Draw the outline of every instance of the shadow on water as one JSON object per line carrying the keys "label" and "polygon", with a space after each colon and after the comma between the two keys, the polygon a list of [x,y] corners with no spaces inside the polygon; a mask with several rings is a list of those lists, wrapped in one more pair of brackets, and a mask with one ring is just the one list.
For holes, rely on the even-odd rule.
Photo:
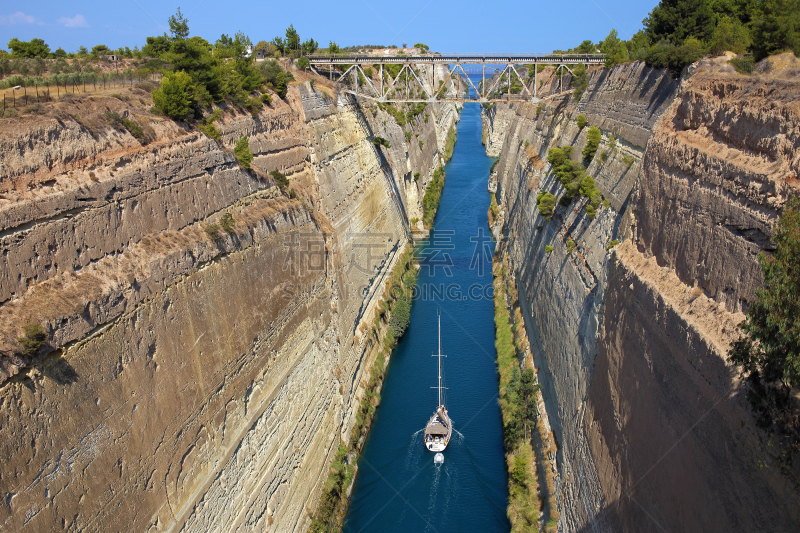
{"label": "shadow on water", "polygon": [[[421,268],[417,285],[423,288],[444,285],[457,289],[432,298],[417,298],[412,308],[409,328],[393,353],[374,422],[363,451],[344,529],[345,533],[356,533],[379,530],[389,532],[508,531],[510,526],[505,514],[508,498],[500,416],[497,400],[497,378],[495,360],[491,265],[493,242],[486,243],[489,196],[486,188],[492,159],[486,157],[481,141],[480,107],[476,104],[467,104],[463,110],[453,158],[446,168],[446,183],[433,229],[446,237],[437,257],[446,260],[446,268]],[[444,454],[445,464],[434,465],[433,454],[423,447],[422,430],[437,404],[437,361],[432,356],[437,350],[437,312],[441,312],[443,365],[447,389],[446,403],[456,431]],[[426,252],[437,247],[436,243],[429,243]],[[468,287],[479,287],[470,293]]]}

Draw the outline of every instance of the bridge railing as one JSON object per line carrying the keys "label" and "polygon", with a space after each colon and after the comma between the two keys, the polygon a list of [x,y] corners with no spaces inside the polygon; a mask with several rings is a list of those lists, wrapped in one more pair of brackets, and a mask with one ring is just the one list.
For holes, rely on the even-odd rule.
{"label": "bridge railing", "polygon": [[334,64],[357,63],[383,64],[390,63],[495,63],[499,64],[506,63],[520,64],[525,63],[553,63],[576,64],[598,64],[605,61],[605,54],[456,54],[437,53],[411,56],[403,55],[396,55],[390,56],[363,54],[331,55],[315,54],[307,56],[312,64]]}

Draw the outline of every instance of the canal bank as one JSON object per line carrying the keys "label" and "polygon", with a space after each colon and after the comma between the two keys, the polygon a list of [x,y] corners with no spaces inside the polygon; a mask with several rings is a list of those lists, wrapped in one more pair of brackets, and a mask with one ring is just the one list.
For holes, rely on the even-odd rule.
{"label": "canal bank", "polygon": [[[491,259],[495,247],[487,230],[488,196],[485,191],[492,160],[485,155],[481,142],[480,110],[477,105],[464,106],[453,157],[446,169],[446,184],[429,241],[418,248],[419,273],[409,328],[393,352],[373,425],[358,463],[358,471],[343,531],[355,533],[379,528],[383,531],[509,531],[506,511],[508,498],[495,363]],[[436,365],[437,313],[441,313],[443,362],[448,410],[454,422],[454,437],[445,452],[445,464],[433,465],[433,454],[424,449],[421,430],[436,407]]]}

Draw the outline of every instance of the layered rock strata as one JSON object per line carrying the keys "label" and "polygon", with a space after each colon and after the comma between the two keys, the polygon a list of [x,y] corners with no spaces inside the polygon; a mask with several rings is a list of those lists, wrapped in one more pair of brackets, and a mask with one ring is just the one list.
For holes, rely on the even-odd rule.
{"label": "layered rock strata", "polygon": [[[428,105],[431,118],[410,126],[424,143],[406,143],[404,133],[389,115],[321,83],[292,85],[286,103],[278,99],[255,116],[227,112],[216,124],[222,135],[219,143],[183,125],[149,114],[149,93],[133,87],[118,98],[95,96],[59,103],[43,115],[3,120],[0,136],[0,245],[4,253],[0,282],[0,379],[0,439],[4,466],[0,470],[0,529],[22,531],[61,529],[93,531],[304,531],[334,451],[349,433],[376,347],[359,333],[359,325],[371,321],[387,275],[410,237],[409,214],[417,212],[427,179],[440,159],[438,148],[458,115],[453,105]],[[16,340],[28,323],[42,324],[48,336],[47,355],[33,360],[19,355]],[[143,146],[125,130],[109,125],[107,110],[141,123],[150,142]],[[231,149],[245,135],[254,154],[252,172],[241,169]],[[274,169],[288,176],[291,200],[268,175]],[[373,146],[373,135],[393,140],[389,149]],[[214,230],[225,213],[232,215],[232,225]]]}
{"label": "layered rock strata", "polygon": [[[559,450],[555,457],[561,531],[726,530],[737,528],[788,530],[796,517],[798,494],[765,449],[765,436],[756,430],[726,353],[744,309],[761,281],[755,254],[768,247],[772,227],[787,195],[795,189],[798,111],[796,81],[741,77],[719,59],[698,64],[680,84],[640,63],[590,72],[588,88],[578,104],[559,98],[536,105],[496,106],[485,114],[487,152],[499,153],[497,196],[501,203],[502,233],[512,262],[548,416]],[[608,203],[590,220],[580,198],[557,207],[550,222],[539,214],[535,201],[540,190],[563,196],[564,190],[546,162],[548,149],[569,144],[578,160],[589,128],[579,129],[575,121],[579,113],[604,133],[598,152],[587,169]]]}

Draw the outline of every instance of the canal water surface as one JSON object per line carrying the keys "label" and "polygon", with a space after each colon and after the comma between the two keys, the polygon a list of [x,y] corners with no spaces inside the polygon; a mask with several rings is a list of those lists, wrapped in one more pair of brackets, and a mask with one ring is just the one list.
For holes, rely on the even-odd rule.
{"label": "canal water surface", "polygon": [[[488,235],[487,214],[489,199],[487,184],[492,160],[486,156],[481,141],[480,105],[469,103],[462,112],[453,158],[446,168],[446,182],[429,244],[419,250],[421,268],[418,280],[419,293],[412,308],[409,328],[393,352],[379,407],[358,465],[359,469],[344,527],[345,533],[382,532],[418,532],[509,531],[505,510],[508,499],[495,361],[491,261],[494,246]],[[433,464],[434,455],[423,447],[422,429],[436,408],[437,359],[430,356],[437,352],[437,313],[441,314],[443,364],[446,389],[446,404],[455,429],[442,466]]]}

